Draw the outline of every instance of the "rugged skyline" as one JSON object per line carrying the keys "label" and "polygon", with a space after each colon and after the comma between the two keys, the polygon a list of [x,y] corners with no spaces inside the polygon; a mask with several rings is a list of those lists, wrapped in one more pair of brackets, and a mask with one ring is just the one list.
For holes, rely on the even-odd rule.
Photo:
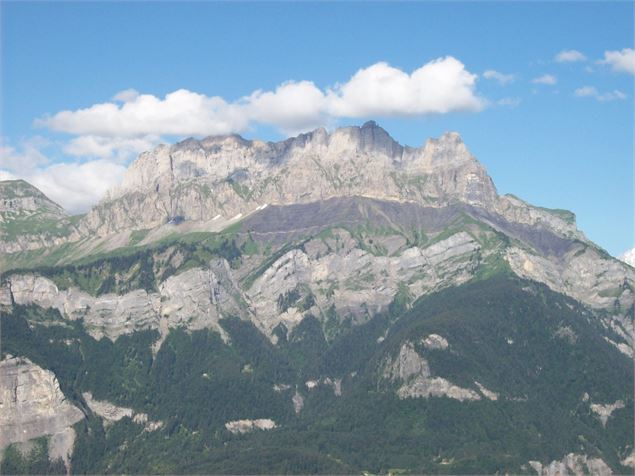
{"label": "rugged skyline", "polygon": [[[121,179],[126,164],[160,142],[173,143],[191,136],[200,139],[211,134],[237,132],[249,139],[277,140],[324,125],[330,132],[338,126],[378,120],[400,143],[418,147],[426,138],[457,130],[489,171],[502,193],[511,192],[536,205],[572,209],[591,238],[616,256],[633,246],[632,113],[634,59],[631,3],[530,5],[421,3],[412,5],[314,5],[147,4],[142,8],[131,5],[8,3],[2,5],[4,41],[2,148],[3,177],[24,177],[72,212],[84,211]],[[81,69],[68,66],[81,58]],[[288,36],[302,39],[290,45]]]}

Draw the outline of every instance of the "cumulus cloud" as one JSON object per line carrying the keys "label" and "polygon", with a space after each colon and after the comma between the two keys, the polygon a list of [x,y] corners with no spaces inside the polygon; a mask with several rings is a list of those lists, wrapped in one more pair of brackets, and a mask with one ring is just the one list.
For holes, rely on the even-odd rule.
{"label": "cumulus cloud", "polygon": [[328,91],[328,108],[331,115],[338,117],[418,116],[432,114],[440,114],[458,111],[480,111],[484,106],[484,102],[475,93],[476,75],[468,72],[460,61],[448,56],[430,62],[409,74],[386,63],[381,62],[360,70],[347,82]]}
{"label": "cumulus cloud", "polygon": [[532,80],[532,83],[538,84],[549,85],[555,85],[557,82],[557,78],[554,76],[550,74],[546,74],[541,76],[540,76]]}
{"label": "cumulus cloud", "polygon": [[0,145],[0,156],[2,160],[0,167],[11,171],[30,170],[45,164],[50,160],[39,150],[42,146],[46,145],[48,141],[42,137],[36,136],[22,142],[19,150],[3,141]]}
{"label": "cumulus cloud", "polygon": [[12,180],[16,180],[17,178],[15,175],[5,170],[0,170],[0,181]]}
{"label": "cumulus cloud", "polygon": [[601,93],[594,87],[590,86],[584,86],[579,88],[574,91],[574,95],[578,97],[590,97],[595,99],[601,102],[605,102],[617,100],[622,100],[626,99],[627,95],[621,91],[617,89],[609,92]]}
{"label": "cumulus cloud", "polygon": [[96,160],[84,162],[69,162],[53,163],[37,148],[37,144],[42,145],[47,144],[42,140],[36,138],[21,143],[18,148],[5,144],[0,151],[1,160],[0,167],[0,180],[7,180],[24,179],[38,188],[50,198],[72,213],[78,213],[86,211],[100,199],[109,188],[119,183],[125,170],[125,165],[109,160]]}
{"label": "cumulus cloud", "polygon": [[59,163],[51,165],[43,169],[38,169],[28,176],[23,178],[37,187],[50,198],[72,213],[80,213],[85,211],[100,200],[108,189],[121,182],[125,169],[123,165],[104,160],[96,160],[83,163]]}
{"label": "cumulus cloud", "polygon": [[576,50],[572,49],[573,50],[564,50],[558,53],[555,57],[555,61],[559,63],[576,62],[586,61],[586,56],[582,53]]}
{"label": "cumulus cloud", "polygon": [[84,135],[72,139],[64,145],[63,150],[66,154],[77,157],[84,157],[109,159],[113,159],[121,163],[126,162],[135,157],[142,152],[149,150],[161,142],[161,137],[150,135],[134,138],[128,138],[106,137],[91,135]]}
{"label": "cumulus cloud", "polygon": [[488,70],[483,73],[483,77],[486,79],[494,80],[498,81],[501,85],[504,85],[512,82],[516,79],[514,74],[506,74],[499,72],[495,70]]}
{"label": "cumulus cloud", "polygon": [[605,51],[604,55],[604,59],[599,61],[598,63],[610,65],[613,71],[618,72],[626,72],[635,75],[635,50],[630,48],[625,48],[620,51]]}
{"label": "cumulus cloud", "polygon": [[88,142],[105,142],[94,138],[134,138],[165,135],[182,136],[200,136],[241,132],[256,123],[274,126],[284,131],[309,129],[340,118],[407,116],[417,116],[463,111],[480,111],[485,103],[476,93],[476,75],[469,72],[459,60],[449,56],[434,60],[409,73],[381,62],[359,70],[348,81],[323,90],[310,81],[285,82],[272,91],[258,90],[234,102],[230,102],[218,96],[211,97],[183,89],[168,94],[163,98],[128,90],[115,94],[112,102],[97,104],[83,109],[62,111],[51,116],[38,119],[35,124],[60,132],[81,136],[93,136],[91,140],[82,141],[84,146]]}
{"label": "cumulus cloud", "polygon": [[312,82],[306,81],[287,82],[277,87],[275,91],[266,91],[258,90],[241,100],[244,107],[244,113],[248,120],[266,124],[272,124],[287,132],[300,131],[317,127],[325,122],[327,112],[326,95]]}
{"label": "cumulus cloud", "polygon": [[52,200],[59,204],[70,213],[81,213],[86,211],[103,197],[106,191],[120,182],[126,166],[106,160],[100,160],[81,163],[76,162],[70,163],[57,163],[41,168],[32,169],[25,172],[10,172],[6,170],[0,170],[0,180],[24,179],[39,189]]}
{"label": "cumulus cloud", "polygon": [[106,103],[97,104],[90,107],[73,111],[62,111],[50,117],[37,120],[36,125],[44,126],[56,131],[79,135],[92,135],[104,137],[134,137],[165,134],[182,136],[191,135],[222,134],[245,129],[248,122],[240,105],[229,104],[221,97],[210,97],[183,89],[165,95],[164,100],[150,94],[141,94],[122,104]]}

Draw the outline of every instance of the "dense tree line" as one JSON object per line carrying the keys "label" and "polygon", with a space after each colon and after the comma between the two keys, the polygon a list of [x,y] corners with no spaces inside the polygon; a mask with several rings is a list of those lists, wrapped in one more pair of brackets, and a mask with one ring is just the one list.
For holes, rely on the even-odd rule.
{"label": "dense tree line", "polygon": [[[77,473],[343,473],[403,471],[418,473],[467,473],[522,472],[528,460],[551,461],[573,451],[601,457],[619,471],[619,460],[633,440],[632,362],[604,340],[594,316],[575,302],[534,283],[502,276],[449,289],[414,302],[403,292],[388,312],[360,325],[342,329],[326,338],[323,323],[314,317],[307,318],[291,331],[279,328],[282,337],[275,346],[251,323],[234,318],[221,321],[230,339],[226,344],[216,332],[173,330],[154,357],[150,346],[159,336],[154,330],[97,342],[83,331],[81,324],[45,325],[62,320],[56,311],[18,305],[12,314],[2,316],[2,352],[25,356],[56,373],[65,394],[84,409],[82,392],[91,391],[95,398],[133,408],[165,423],[159,431],[148,432],[127,418],[106,427],[94,416],[76,425],[78,437],[72,464]],[[428,361],[433,372],[461,386],[473,388],[476,380],[500,395],[498,399],[461,402],[447,398],[399,399],[394,392],[396,384],[382,378],[381,366],[396,355],[404,342],[409,340]],[[234,436],[223,427],[226,421],[247,418],[273,418],[279,428]],[[624,400],[626,409],[616,410],[605,429],[581,397],[587,392],[594,403]],[[34,468],[46,473],[41,457],[26,462],[13,455],[3,464],[18,473]],[[331,386],[322,383],[310,391],[304,382],[327,377],[342,379],[343,396],[336,396]],[[449,350],[429,350],[420,341],[433,332],[448,340]],[[304,398],[304,409],[296,416],[290,399],[297,390]],[[559,338],[557,330],[567,327],[576,340]],[[275,384],[288,384],[288,390],[274,391]]]}

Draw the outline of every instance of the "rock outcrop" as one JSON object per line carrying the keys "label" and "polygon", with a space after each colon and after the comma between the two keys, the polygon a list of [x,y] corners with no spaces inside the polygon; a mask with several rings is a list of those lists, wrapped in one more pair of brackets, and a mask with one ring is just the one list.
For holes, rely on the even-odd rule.
{"label": "rock outcrop", "polygon": [[86,403],[92,412],[104,419],[108,423],[117,422],[126,417],[132,419],[134,423],[143,425],[146,431],[155,431],[163,426],[163,422],[159,421],[151,421],[146,413],[135,412],[133,409],[119,406],[107,401],[94,399],[91,392],[84,392],[82,395]]}
{"label": "rock outcrop", "polygon": [[225,260],[215,259],[210,262],[208,269],[194,268],[170,277],[159,286],[159,292],[150,292],[140,289],[121,295],[111,294],[93,296],[76,288],[60,290],[54,282],[47,278],[33,274],[18,274],[9,276],[4,284],[5,291],[0,294],[0,305],[10,306],[14,303],[24,305],[34,304],[46,308],[57,309],[65,319],[74,320],[81,319],[88,333],[96,339],[105,337],[114,340],[119,336],[142,330],[158,329],[163,337],[170,328],[182,326],[192,330],[206,328],[214,329],[224,336],[224,332],[217,321],[223,317],[244,315],[246,311],[236,284],[229,275],[228,266]]}
{"label": "rock outcrop", "polygon": [[603,427],[606,427],[608,420],[611,416],[614,411],[620,409],[624,408],[625,405],[623,401],[619,400],[611,404],[591,404],[590,407],[591,411],[597,415],[601,422]]}
{"label": "rock outcrop", "polygon": [[257,419],[253,420],[247,419],[230,421],[225,424],[226,429],[232,433],[237,434],[249,433],[255,430],[270,430],[275,429],[277,425],[273,420],[269,419]]}
{"label": "rock outcrop", "polygon": [[573,248],[558,259],[551,259],[514,246],[507,248],[505,258],[514,272],[521,277],[534,280],[543,283],[553,290],[569,296],[597,310],[607,311],[602,320],[606,327],[620,336],[625,342],[617,342],[613,339],[606,338],[623,353],[632,357],[633,339],[635,332],[633,317],[635,308],[635,270],[608,256],[602,254],[595,248],[581,245]]}
{"label": "rock outcrop", "polygon": [[22,443],[38,437],[49,436],[49,457],[54,458],[62,458],[67,465],[74,444],[75,434],[72,426],[84,417],[81,410],[68,401],[60,389],[59,382],[53,373],[34,364],[26,358],[8,357],[0,362],[0,450],[14,443]]}
{"label": "rock outcrop", "polygon": [[[363,322],[370,316],[387,309],[401,287],[414,297],[469,280],[473,275],[478,264],[476,255],[481,246],[468,233],[460,232],[427,247],[412,247],[395,256],[378,256],[359,248],[348,232],[342,230],[330,237],[311,240],[303,246],[304,250],[294,248],[278,259],[258,277],[247,291],[248,298],[253,307],[257,326],[269,336],[273,336],[273,331],[281,322],[290,331],[308,314],[316,316],[324,315],[332,305],[340,316],[352,316],[355,322]],[[291,295],[295,296],[292,303],[281,307],[278,300]]]}
{"label": "rock outcrop", "polygon": [[530,461],[529,464],[539,476],[580,476],[588,474],[600,476],[607,476],[613,474],[611,468],[600,458],[591,458],[585,455],[571,453],[564,456],[562,460],[543,464],[537,461]]}
{"label": "rock outcrop", "polygon": [[446,396],[460,401],[481,399],[481,395],[475,390],[461,387],[441,377],[433,377],[427,361],[417,353],[412,343],[406,342],[401,346],[398,356],[384,368],[384,377],[392,381],[401,383],[396,394],[401,398],[424,398]]}

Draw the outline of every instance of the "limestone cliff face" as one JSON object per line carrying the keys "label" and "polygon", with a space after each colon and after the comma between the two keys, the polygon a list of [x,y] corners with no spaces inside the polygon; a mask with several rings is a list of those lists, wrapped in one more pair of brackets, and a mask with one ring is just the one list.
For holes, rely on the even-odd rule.
{"label": "limestone cliff face", "polygon": [[601,254],[595,248],[579,246],[573,248],[558,259],[550,259],[533,252],[515,247],[510,247],[506,252],[506,260],[517,275],[543,283],[554,290],[569,296],[597,310],[609,311],[602,319],[604,325],[619,334],[630,346],[625,346],[611,341],[620,351],[633,357],[632,344],[635,333],[633,317],[635,308],[635,271],[630,267],[613,258]]}
{"label": "limestone cliff face", "polygon": [[460,401],[473,400],[480,400],[482,395],[492,400],[497,399],[498,395],[475,382],[475,386],[481,390],[481,394],[474,389],[461,387],[444,378],[433,375],[427,360],[418,353],[411,342],[405,342],[401,347],[398,355],[390,362],[384,365],[383,374],[384,378],[400,384],[396,394],[401,398],[424,398],[446,396]]}
{"label": "limestone cliff face", "polygon": [[540,476],[580,476],[590,474],[600,476],[607,476],[613,474],[611,468],[600,458],[589,457],[588,455],[569,453],[563,457],[559,462],[555,460],[547,464],[543,464],[537,461],[530,461],[529,464],[536,473]]}
{"label": "limestone cliff face", "polygon": [[54,374],[34,364],[29,359],[8,357],[0,362],[0,450],[13,443],[20,443],[42,436],[52,436],[49,440],[49,453],[52,458],[61,457],[67,464],[73,445],[75,434],[71,426],[84,417],[83,413],[65,398]]}
{"label": "limestone cliff face", "polygon": [[[468,233],[459,233],[425,248],[411,247],[394,256],[378,256],[359,248],[348,232],[341,230],[328,238],[312,240],[304,244],[304,250],[295,249],[288,252],[273,263],[253,284],[246,292],[253,307],[255,324],[266,334],[273,337],[273,329],[281,323],[290,331],[307,315],[325,316],[332,305],[338,315],[352,317],[354,322],[363,322],[369,317],[386,310],[401,287],[414,298],[451,285],[457,285],[471,278],[478,264],[476,256],[480,246]],[[280,305],[285,296],[294,296],[291,303]]]}
{"label": "limestone cliff face", "polygon": [[105,337],[113,340],[120,336],[142,330],[157,329],[164,337],[170,328],[184,327],[190,330],[210,328],[225,336],[219,320],[225,317],[236,316],[249,319],[275,343],[274,329],[281,323],[290,331],[308,314],[325,318],[332,305],[340,316],[353,317],[356,322],[362,322],[379,312],[385,311],[401,287],[413,298],[452,285],[463,283],[473,276],[478,264],[479,245],[468,233],[460,232],[425,248],[411,247],[395,256],[377,256],[360,248],[347,231],[339,230],[331,237],[311,240],[304,245],[304,250],[294,248],[275,261],[243,292],[226,260],[220,259],[211,260],[208,268],[194,268],[169,277],[158,286],[158,293],[137,289],[121,295],[111,294],[93,296],[77,288],[61,289],[50,279],[36,274],[10,274],[0,289],[0,305],[10,308],[14,304],[26,305],[33,304],[46,308],[57,309],[65,320],[81,320],[89,334],[98,339]]}
{"label": "limestone cliff face", "polygon": [[495,187],[484,169],[469,152],[457,133],[448,133],[437,139],[431,139],[421,148],[404,147],[395,142],[387,133],[372,121],[363,126],[337,129],[329,135],[323,128],[276,144],[245,140],[237,136],[212,137],[199,141],[191,139],[172,146],[163,145],[142,155],[128,170],[121,185],[110,193],[81,223],[82,229],[105,234],[128,228],[148,228],[159,225],[175,217],[191,220],[208,220],[218,215],[228,217],[252,211],[262,204],[306,203],[339,196],[364,196],[438,205],[459,201],[489,208],[495,206],[497,199]]}
{"label": "limestone cliff face", "polygon": [[150,292],[140,289],[121,295],[113,294],[93,296],[76,288],[60,290],[54,282],[44,277],[33,274],[21,274],[9,276],[4,285],[5,292],[0,293],[0,305],[11,306],[15,303],[25,305],[33,304],[46,308],[56,308],[64,318],[71,320],[83,319],[83,324],[90,335],[98,339],[105,337],[114,340],[119,336],[142,330],[157,329],[164,336],[170,328],[182,326],[192,330],[204,328],[212,328],[224,334],[218,323],[220,318],[230,316],[242,316],[247,312],[240,300],[242,295],[233,282],[227,278],[228,267],[226,261],[219,259],[210,261],[209,269],[195,268],[170,277],[159,286],[159,292]]}

